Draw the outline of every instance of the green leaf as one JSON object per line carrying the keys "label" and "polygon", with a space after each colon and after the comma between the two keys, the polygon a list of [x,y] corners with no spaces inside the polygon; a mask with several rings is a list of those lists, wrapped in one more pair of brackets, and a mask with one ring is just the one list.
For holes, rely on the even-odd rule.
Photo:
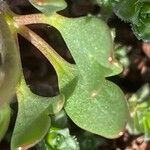
{"label": "green leaf", "polygon": [[103,15],[108,14],[113,10],[116,15],[121,19],[127,22],[130,22],[132,27],[132,29],[134,33],[138,39],[141,39],[145,41],[150,41],[150,1],[148,0],[97,0],[97,3],[102,6],[102,10],[101,12]]}
{"label": "green leaf", "polygon": [[127,20],[136,20],[138,16],[141,5],[140,7],[138,0],[122,0],[124,1],[120,1],[116,6],[115,4],[114,10],[115,14],[121,18],[121,19],[129,21]]}
{"label": "green leaf", "polygon": [[63,37],[76,63],[78,71],[78,74],[75,88],[72,94],[66,100],[65,109],[67,113],[74,122],[80,127],[91,132],[110,138],[118,137],[121,133],[127,121],[128,115],[128,110],[127,105],[122,92],[118,86],[111,82],[105,79],[105,77],[115,75],[121,72],[122,70],[121,66],[115,61],[113,54],[113,43],[111,35],[109,29],[105,23],[99,19],[94,17],[83,17],[74,19],[68,18],[63,17],[56,14],[54,18],[48,18],[47,22],[55,27],[59,30]]}
{"label": "green leaf", "polygon": [[144,133],[144,136],[145,140],[150,140],[150,113],[149,108],[150,110],[150,104],[149,100],[150,96],[150,89],[148,84],[146,84],[142,87],[135,93],[130,97],[128,101],[129,103],[130,116],[131,116],[127,126],[127,128],[130,133],[131,134],[135,134],[135,135],[139,134]]}
{"label": "green leaf", "polygon": [[[42,54],[46,57],[53,66],[56,71],[58,78],[59,82],[60,90],[64,95],[65,93],[65,98],[69,97],[72,93],[76,85],[77,80],[77,76],[78,72],[76,66],[77,65],[71,64],[69,63],[65,60],[57,53],[55,51],[52,47],[48,44],[39,36],[31,30],[29,28],[25,27],[20,27],[20,29],[18,30],[20,34],[30,41],[33,45],[37,47]],[[44,20],[45,20],[45,18],[41,18]],[[44,15],[43,15],[44,17],[46,16]],[[30,37],[28,36],[29,34],[30,36]]]}
{"label": "green leaf", "polygon": [[0,142],[1,140],[5,134],[7,130],[9,124],[11,111],[9,105],[3,105],[0,109]]}
{"label": "green leaf", "polygon": [[134,33],[137,37],[138,39],[142,39],[146,41],[150,41],[150,1],[148,0],[124,0],[122,1],[121,1],[114,6],[114,8],[113,8],[116,15],[123,20],[131,23],[132,29]]}
{"label": "green leaf", "polygon": [[64,1],[66,0],[29,0],[30,3],[40,11],[46,14],[51,14],[51,13],[59,11],[65,9],[67,6],[66,2]]}
{"label": "green leaf", "polygon": [[14,37],[13,33],[11,32],[9,27],[5,20],[4,16],[1,13],[0,16],[0,108],[1,106],[1,105],[8,102],[12,97],[15,93],[17,84],[20,77],[21,72],[20,57],[17,45],[16,44],[16,40]]}
{"label": "green leaf", "polygon": [[45,138],[45,142],[46,150],[77,150],[81,149],[79,147],[79,143],[78,143],[76,138],[75,137],[70,135],[69,130],[68,128],[63,129],[51,128],[49,132],[47,134]]}
{"label": "green leaf", "polygon": [[143,39],[145,41],[150,41],[150,2],[146,2],[148,3],[144,3],[141,8],[138,20],[138,23],[132,24],[132,29],[137,37],[139,39]]}
{"label": "green leaf", "polygon": [[18,87],[17,95],[19,108],[16,122],[12,137],[11,145],[11,149],[14,150],[18,148],[27,149],[39,142],[45,135],[47,132],[50,126],[51,121],[50,120],[49,114],[58,112],[62,109],[64,102],[64,97],[61,95],[51,98],[38,96],[38,95],[33,94],[27,86],[25,82],[23,76],[20,85],[19,89]]}

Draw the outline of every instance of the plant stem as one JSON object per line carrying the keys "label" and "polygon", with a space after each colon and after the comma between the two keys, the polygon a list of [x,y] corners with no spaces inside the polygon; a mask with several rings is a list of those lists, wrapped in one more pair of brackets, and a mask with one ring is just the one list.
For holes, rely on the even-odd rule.
{"label": "plant stem", "polygon": [[59,21],[60,24],[61,20],[62,19],[66,17],[60,15],[56,13],[54,13],[49,16],[47,16],[43,14],[39,13],[40,14],[32,14],[28,15],[14,16],[13,19],[14,23],[16,27],[17,28],[21,27],[20,26],[32,24],[47,24],[51,26],[54,26],[55,27]]}
{"label": "plant stem", "polygon": [[20,34],[24,37],[36,47],[50,62],[54,67],[57,73],[57,74],[63,71],[67,72],[66,68],[67,70],[66,64],[67,66],[70,65],[71,67],[71,64],[70,64],[66,61],[58,54],[55,51],[52,47],[39,36],[27,27],[23,26],[20,26],[18,32]]}
{"label": "plant stem", "polygon": [[28,15],[14,16],[13,19],[16,25],[18,26],[32,24],[45,23],[43,20],[43,17],[46,15],[42,14],[38,13],[40,14],[32,14]]}

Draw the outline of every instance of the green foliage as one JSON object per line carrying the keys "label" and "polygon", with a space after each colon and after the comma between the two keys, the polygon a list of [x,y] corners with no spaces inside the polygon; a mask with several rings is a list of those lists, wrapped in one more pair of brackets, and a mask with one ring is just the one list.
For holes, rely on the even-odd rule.
{"label": "green foliage", "polygon": [[[73,121],[77,125],[82,128],[93,133],[110,138],[115,138],[121,135],[122,133],[128,118],[128,110],[125,98],[123,93],[117,85],[106,79],[108,77],[119,74],[122,70],[122,66],[115,60],[113,52],[113,40],[109,29],[105,22],[100,19],[93,16],[89,16],[77,18],[68,18],[57,14],[56,12],[66,8],[66,2],[62,0],[55,1],[51,0],[42,1],[38,0],[30,0],[31,4],[45,14],[38,16],[41,23],[46,23],[55,27],[60,32],[66,43],[75,61],[75,66],[67,62],[60,56],[40,37],[27,27],[21,26],[13,19],[18,16],[10,12],[0,14],[0,36],[1,44],[0,51],[2,56],[2,60],[0,81],[0,105],[5,102],[9,105],[8,101],[16,91],[18,103],[18,112],[11,142],[11,150],[22,149],[27,149],[31,147],[42,140],[48,131],[51,125],[51,119],[49,115],[59,112],[63,107],[67,114]],[[29,88],[26,84],[23,75],[20,77],[22,73],[19,53],[17,50],[16,34],[19,33],[26,38],[43,53],[53,66],[57,72],[60,95],[53,97],[45,97],[39,96],[31,92]],[[47,149],[74,150],[78,150],[79,146],[77,142],[69,133],[68,129],[61,130],[57,129],[51,129],[49,133],[47,134],[45,142],[47,146]],[[6,108],[6,115],[1,109],[2,116],[9,118],[9,111]],[[4,118],[4,122],[0,120],[0,124],[8,124],[8,119]],[[6,130],[6,129],[2,127],[2,136]],[[31,20],[37,19],[33,15]],[[27,21],[27,15],[23,21]],[[2,73],[4,73],[4,77],[3,79]]]}
{"label": "green foliage", "polygon": [[123,20],[124,20],[131,23],[132,28],[134,32],[138,39],[142,39],[146,41],[150,41],[150,1],[148,0],[123,0],[114,7],[114,11],[117,16]]}
{"label": "green foliage", "polygon": [[[70,118],[79,126],[84,129],[97,134],[110,138],[118,137],[124,126],[127,121],[128,115],[128,111],[126,103],[122,92],[116,85],[109,81],[104,78],[110,76],[120,73],[122,70],[121,66],[114,59],[112,50],[113,48],[112,40],[110,32],[107,26],[104,22],[97,18],[93,17],[83,17],[75,19],[71,19],[59,16],[57,16],[58,18],[56,23],[49,19],[48,22],[52,22],[54,26],[60,31],[69,49],[76,63],[78,70],[78,80],[75,89],[70,97],[66,101],[65,109]],[[92,30],[93,37],[88,38]],[[111,59],[111,61],[108,60]]]}
{"label": "green foliage", "polygon": [[63,129],[51,128],[49,132],[47,134],[45,140],[45,144],[46,150],[57,150],[55,149],[60,150],[77,150],[81,149],[79,147],[79,145],[75,137],[70,135],[68,128]]}
{"label": "green foliage", "polygon": [[133,134],[137,134],[144,133],[145,140],[150,140],[150,89],[148,83],[141,88],[134,94],[129,98],[129,105],[131,117],[127,129],[128,127],[129,132]]}
{"label": "green foliage", "polygon": [[9,124],[11,112],[9,105],[3,105],[0,109],[0,141],[2,139],[5,134],[5,133],[7,130]]}
{"label": "green foliage", "polygon": [[150,41],[150,1],[148,0],[97,0],[98,4],[102,6],[102,10],[104,9],[106,13],[114,11],[115,14],[121,19],[127,22],[130,22],[132,29],[134,33],[138,39],[141,39],[145,41]]}
{"label": "green foliage", "polygon": [[43,0],[45,1],[37,0],[29,0],[30,3],[42,12],[46,14],[50,14],[54,12],[56,12],[62,10],[67,7],[67,5],[65,1],[63,0]]}
{"label": "green foliage", "polygon": [[6,103],[11,100],[12,96],[15,94],[17,83],[18,83],[21,71],[20,62],[20,58],[18,48],[16,44],[17,44],[15,37],[15,35],[13,35],[8,26],[8,25],[5,20],[3,14],[0,14],[0,55],[1,59],[0,66],[0,107],[5,103]]}
{"label": "green foliage", "polygon": [[39,142],[45,135],[47,133],[50,126],[50,119],[49,114],[53,114],[58,112],[62,109],[64,101],[64,97],[62,95],[52,98],[43,97],[33,94],[27,86],[24,80],[24,78],[23,77],[20,83],[20,87],[18,88],[17,95],[19,108],[16,122],[12,137],[11,145],[11,149],[14,150],[20,147],[24,149],[27,149],[33,145]]}
{"label": "green foliage", "polygon": [[[73,74],[73,78],[69,78],[67,86],[63,89],[61,82],[65,80],[59,75],[62,71],[58,70],[56,65],[54,63],[54,68],[56,69],[58,76],[60,90],[65,96],[66,101],[65,108],[66,112],[75,123],[82,128],[97,134],[107,137],[112,138],[120,136],[128,117],[128,111],[126,103],[123,94],[118,87],[111,82],[105,80],[105,77],[115,75],[121,72],[122,70],[121,66],[114,60],[113,52],[112,51],[113,47],[112,38],[109,30],[105,23],[99,19],[94,17],[85,17],[77,19],[70,19],[56,14],[49,16],[45,17],[46,22],[55,27],[60,31],[74,59],[76,63],[77,69],[77,73],[76,78]],[[95,36],[87,38],[90,34],[91,30]],[[117,112],[120,112],[117,117],[113,114],[118,114]],[[47,57],[51,63],[51,57]],[[69,76],[70,72],[65,76],[65,78]],[[110,103],[115,105],[111,106],[110,107]],[[101,114],[98,117],[97,114]],[[109,98],[111,95],[111,99]],[[101,28],[98,27],[101,26]],[[111,59],[111,61],[108,60]]]}

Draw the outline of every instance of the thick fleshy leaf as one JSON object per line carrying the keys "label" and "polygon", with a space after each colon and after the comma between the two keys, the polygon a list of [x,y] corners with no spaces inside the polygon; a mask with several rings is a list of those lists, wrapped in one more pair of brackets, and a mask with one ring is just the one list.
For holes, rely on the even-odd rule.
{"label": "thick fleshy leaf", "polygon": [[15,94],[17,83],[18,83],[21,72],[20,62],[20,58],[18,48],[16,44],[16,41],[5,20],[2,14],[0,14],[0,62],[1,60],[0,65],[0,106],[3,104],[8,102],[12,98],[13,94]]}
{"label": "thick fleshy leaf", "polygon": [[64,97],[61,95],[58,96],[53,98],[43,97],[33,94],[27,86],[24,80],[24,78],[22,78],[20,86],[18,89],[17,93],[18,103],[18,113],[17,118],[14,129],[11,144],[11,148],[12,150],[16,150],[18,148],[27,149],[37,143],[44,137],[48,130],[50,126],[51,121],[50,120],[49,114],[58,112],[62,109],[64,102]]}
{"label": "thick fleshy leaf", "polygon": [[55,12],[65,9],[67,6],[66,2],[64,1],[66,0],[29,0],[30,3],[40,11],[46,14],[54,13]]}
{"label": "thick fleshy leaf", "polygon": [[69,96],[66,102],[65,109],[67,113],[74,122],[79,126],[84,129],[100,135],[104,136],[108,138],[113,138],[118,137],[121,133],[127,121],[128,115],[128,110],[127,105],[122,92],[118,86],[104,78],[106,77],[120,73],[122,69],[118,63],[114,60],[113,55],[113,46],[112,39],[111,35],[107,26],[104,22],[97,18],[91,16],[89,17],[84,17],[73,19],[63,17],[59,16],[55,16],[55,21],[50,20],[54,18],[49,18],[48,22],[58,29],[61,33],[76,63],[79,72],[76,83],[75,89],[70,97]]}
{"label": "thick fleshy leaf", "polygon": [[3,105],[0,109],[0,142],[1,140],[5,134],[5,133],[7,130],[9,124],[11,111],[9,105]]}

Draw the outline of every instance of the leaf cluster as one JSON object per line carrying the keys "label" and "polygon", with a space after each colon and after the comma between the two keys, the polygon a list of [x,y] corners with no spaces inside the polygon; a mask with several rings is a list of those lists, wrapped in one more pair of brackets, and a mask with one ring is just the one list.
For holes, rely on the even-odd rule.
{"label": "leaf cluster", "polygon": [[[28,149],[43,139],[51,126],[51,119],[50,115],[58,112],[63,108],[72,121],[81,128],[102,136],[109,138],[114,138],[119,137],[122,133],[128,118],[128,110],[124,95],[120,88],[112,82],[105,78],[111,76],[118,74],[122,71],[121,65],[115,60],[113,52],[113,40],[109,29],[105,22],[94,16],[88,16],[77,18],[68,18],[60,15],[56,12],[66,8],[66,2],[62,0],[57,1],[50,0],[46,0],[43,2],[39,0],[31,0],[29,2],[44,14],[24,16],[23,24],[22,26],[16,21],[18,16],[10,11],[6,11],[0,14],[0,39],[2,43],[0,50],[4,60],[2,64],[5,68],[0,73],[4,72],[4,78],[1,78],[0,87],[2,89],[0,92],[0,100],[1,104],[0,113],[2,117],[0,119],[0,130],[4,131],[0,133],[2,138],[6,129],[3,124],[9,124],[9,119],[2,119],[6,117],[10,118],[9,101],[12,97],[14,93],[16,93],[18,102],[18,112],[16,121],[11,141],[11,150],[19,149]],[[32,93],[25,81],[21,65],[20,55],[18,50],[17,33],[21,34],[42,52],[44,56],[48,59],[55,69],[58,77],[60,94],[54,97],[43,97]],[[67,62],[59,55],[55,52],[51,46],[46,43],[43,39],[27,27],[24,24],[31,18],[29,23],[45,23],[54,27],[60,32],[75,61],[74,65]],[[6,91],[11,93],[11,95],[7,95]],[[51,137],[55,133],[49,133]],[[34,22],[34,18],[38,20],[37,22]],[[7,85],[7,81],[9,81],[9,85]],[[68,136],[70,134],[66,132]]]}
{"label": "leaf cluster", "polygon": [[120,1],[114,0],[97,0],[98,3],[103,7],[104,7],[103,9],[109,10],[109,12],[113,11],[120,19],[131,24],[132,29],[134,33],[138,39],[141,39],[145,41],[150,41],[150,4],[149,0],[118,0]]}

